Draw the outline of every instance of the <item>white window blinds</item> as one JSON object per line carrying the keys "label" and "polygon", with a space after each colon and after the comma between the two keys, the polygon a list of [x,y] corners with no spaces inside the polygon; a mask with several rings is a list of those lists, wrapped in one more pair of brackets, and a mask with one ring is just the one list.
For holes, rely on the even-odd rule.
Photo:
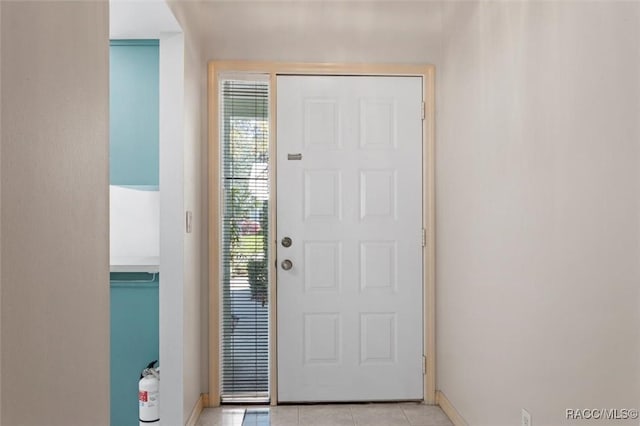
{"label": "white window blinds", "polygon": [[268,225],[269,175],[268,171],[269,125],[269,86],[267,81],[223,80],[220,84],[221,103],[222,179],[222,258],[221,291],[222,295],[221,372],[221,393],[223,401],[234,401],[268,399],[269,378],[268,371],[269,316],[268,311],[268,244],[269,232]]}

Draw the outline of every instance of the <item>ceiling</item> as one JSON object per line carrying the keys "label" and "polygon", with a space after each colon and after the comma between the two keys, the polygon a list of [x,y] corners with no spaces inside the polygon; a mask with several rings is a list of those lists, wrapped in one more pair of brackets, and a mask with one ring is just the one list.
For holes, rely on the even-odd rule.
{"label": "ceiling", "polygon": [[180,32],[182,31],[180,26],[164,0],[110,0],[110,39],[158,39],[161,32]]}
{"label": "ceiling", "polygon": [[297,0],[293,1],[261,0],[210,0],[206,1],[186,0],[169,0],[169,4],[187,34],[195,39],[201,50],[205,60],[258,60],[324,62],[393,62],[419,63],[433,62],[440,52],[443,2],[422,0],[406,1],[379,0],[365,1]]}

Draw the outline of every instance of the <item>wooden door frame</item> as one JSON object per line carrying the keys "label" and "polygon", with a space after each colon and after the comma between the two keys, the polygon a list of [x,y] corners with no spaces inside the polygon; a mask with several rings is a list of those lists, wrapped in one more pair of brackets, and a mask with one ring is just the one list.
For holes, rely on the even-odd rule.
{"label": "wooden door frame", "polygon": [[[423,99],[425,107],[423,125],[423,225],[426,231],[425,249],[423,255],[423,352],[426,357],[424,385],[424,400],[426,404],[436,404],[435,359],[435,161],[435,69],[432,65],[359,64],[254,62],[236,61],[211,61],[208,65],[208,175],[209,271],[209,370],[208,397],[205,405],[212,407],[220,405],[220,290],[221,212],[221,198],[219,120],[219,74],[224,73],[240,73],[268,75],[270,84],[269,109],[269,168],[271,176],[276,176],[276,138],[276,111],[277,75],[412,76],[423,78]],[[269,261],[269,313],[270,317],[269,336],[269,369],[270,387],[269,392],[272,405],[277,405],[277,280],[275,264]],[[274,177],[270,182],[269,223],[270,236],[276,236],[276,216],[275,212],[276,182]],[[269,251],[276,254],[276,238],[269,238]]]}

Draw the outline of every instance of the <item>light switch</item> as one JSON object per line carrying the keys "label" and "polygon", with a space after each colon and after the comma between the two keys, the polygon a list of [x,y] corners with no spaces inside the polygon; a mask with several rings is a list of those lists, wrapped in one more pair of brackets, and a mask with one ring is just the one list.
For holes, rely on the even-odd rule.
{"label": "light switch", "polygon": [[186,211],[186,233],[191,233],[192,231],[192,216],[193,216],[191,211]]}

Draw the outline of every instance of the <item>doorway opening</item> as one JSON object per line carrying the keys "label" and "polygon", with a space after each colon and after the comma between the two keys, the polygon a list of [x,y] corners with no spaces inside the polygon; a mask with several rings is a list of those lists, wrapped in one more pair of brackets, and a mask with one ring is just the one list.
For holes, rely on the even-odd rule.
{"label": "doorway opening", "polygon": [[[296,356],[306,365],[322,368],[340,364],[343,353],[324,344],[344,341],[341,326],[348,323],[357,337],[344,335],[350,344],[359,347],[348,357],[374,371],[381,365],[401,364],[402,350],[399,342],[409,334],[422,344],[422,350],[409,350],[420,363],[412,371],[422,378],[422,391],[413,389],[410,396],[401,395],[392,397],[363,395],[326,398],[303,397],[305,401],[356,400],[422,400],[429,405],[435,403],[435,369],[434,104],[434,68],[430,66],[377,65],[295,64],[239,62],[209,62],[209,69],[209,275],[210,279],[209,384],[208,407],[235,401],[292,402],[282,393],[288,379],[281,372],[290,370],[290,364],[280,362],[281,355],[292,349],[281,326],[285,324],[303,324],[303,333],[293,332],[304,357]],[[280,223],[287,206],[303,206],[303,220],[346,217],[347,207],[341,188],[346,185],[362,194],[349,210],[358,213],[355,220],[382,230],[389,228],[376,222],[386,219],[404,223],[400,218],[402,200],[396,199],[404,180],[405,166],[398,172],[384,162],[384,148],[395,153],[385,156],[391,160],[396,154],[395,130],[402,128],[395,118],[410,117],[418,120],[419,129],[412,124],[412,134],[418,133],[419,151],[411,155],[411,176],[418,176],[421,189],[412,190],[419,205],[409,210],[422,212],[420,220],[411,220],[411,244],[420,244],[421,271],[412,283],[420,288],[411,298],[421,299],[422,309],[408,321],[422,326],[412,329],[405,327],[407,320],[391,308],[359,306],[357,319],[342,317],[339,311],[328,308],[321,312],[309,311],[288,321],[281,317],[302,302],[296,297],[286,302],[286,277],[300,279],[288,287],[323,295],[333,288],[339,293],[344,279],[355,284],[359,293],[396,293],[406,280],[399,276],[405,238],[395,243],[392,236],[359,237],[355,244],[340,244],[340,235],[327,242],[328,234],[322,233],[312,238],[290,234],[291,230]],[[422,93],[408,104],[393,95],[366,88],[343,106],[338,97],[352,92],[352,88],[339,89],[333,99],[328,99],[326,91],[303,95],[296,111],[302,111],[303,132],[294,132],[293,141],[303,146],[283,146],[280,122],[291,110],[281,107],[281,76],[419,77],[418,84],[412,91]],[[225,383],[225,371],[240,358],[225,349],[237,343],[232,337],[239,322],[229,310],[235,288],[244,288],[246,299],[265,307],[267,322],[264,362],[267,392],[229,393]],[[229,153],[225,148],[236,122],[225,111],[225,81],[262,83],[268,89],[264,105],[266,127],[265,140],[258,145],[266,148],[265,155],[255,155],[261,150],[255,148],[242,174],[230,177],[225,169]],[[342,178],[338,165],[313,165],[305,172],[303,165],[344,148],[340,141],[343,124],[346,131],[365,129],[366,138],[357,137],[353,149],[363,151],[371,160],[380,157],[381,163],[359,165],[360,159],[350,162],[357,165],[353,179]],[[231,188],[242,181],[253,187],[262,186],[266,191],[266,215],[258,215],[255,203],[248,209],[254,211],[245,228],[235,235],[228,218]],[[248,252],[253,261],[265,260],[266,289],[251,293],[248,260],[241,257],[248,246],[260,249]],[[240,232],[255,232],[265,231],[266,240],[241,243]],[[236,286],[234,278],[244,277],[235,267],[237,253],[239,265],[246,261],[246,278]],[[292,203],[280,204],[281,195],[291,195],[302,181],[302,186]],[[292,179],[282,178],[281,172],[286,173],[287,165],[298,171]],[[303,381],[320,385],[328,376],[320,375]],[[310,261],[321,273],[306,273]],[[348,264],[353,278],[341,278]],[[355,262],[341,259],[348,249]],[[261,169],[268,179],[256,182]],[[347,117],[341,113],[347,109],[355,112]],[[349,162],[343,155],[336,155],[340,160]]]}

